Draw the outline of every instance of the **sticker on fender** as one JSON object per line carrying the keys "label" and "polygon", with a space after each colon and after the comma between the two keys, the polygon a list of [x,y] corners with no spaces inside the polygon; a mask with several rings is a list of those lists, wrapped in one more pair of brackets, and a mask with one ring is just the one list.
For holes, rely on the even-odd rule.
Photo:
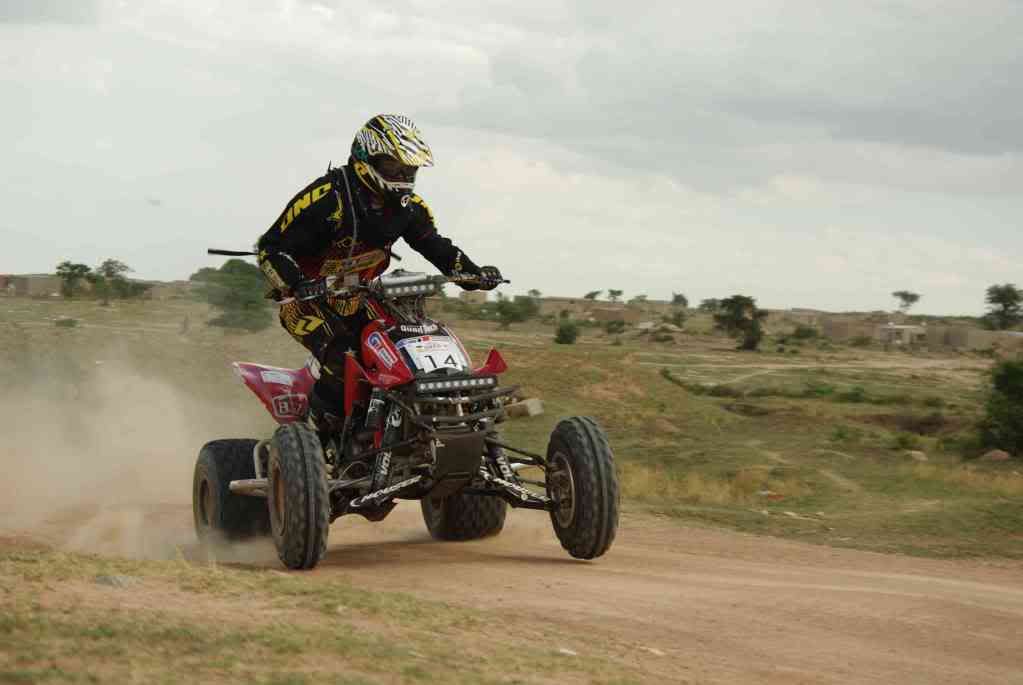
{"label": "sticker on fender", "polygon": [[382,335],[378,332],[373,332],[367,339],[367,345],[372,349],[383,364],[389,369],[393,367],[398,361],[387,345]]}

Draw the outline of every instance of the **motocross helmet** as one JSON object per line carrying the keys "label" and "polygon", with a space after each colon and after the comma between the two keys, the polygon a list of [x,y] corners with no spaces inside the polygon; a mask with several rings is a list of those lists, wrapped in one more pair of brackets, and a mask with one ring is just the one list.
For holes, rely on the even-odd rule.
{"label": "motocross helmet", "polygon": [[407,204],[406,199],[413,191],[416,172],[419,167],[433,166],[433,155],[429,146],[423,139],[421,133],[409,117],[401,115],[380,114],[374,117],[358,131],[352,144],[350,164],[359,179],[369,190],[385,200],[399,200]]}

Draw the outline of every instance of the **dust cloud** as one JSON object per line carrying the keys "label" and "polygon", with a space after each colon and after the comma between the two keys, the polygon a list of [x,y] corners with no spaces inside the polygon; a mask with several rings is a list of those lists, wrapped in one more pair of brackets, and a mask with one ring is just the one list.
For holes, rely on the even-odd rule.
{"label": "dust cloud", "polygon": [[151,375],[143,375],[126,363],[99,361],[75,367],[75,373],[33,373],[29,381],[6,389],[0,401],[0,416],[4,416],[4,439],[0,447],[0,528],[4,533],[25,536],[68,550],[139,558],[172,558],[195,545],[191,511],[192,473],[197,452],[204,442],[215,437],[239,437],[223,430],[238,423],[229,409]]}

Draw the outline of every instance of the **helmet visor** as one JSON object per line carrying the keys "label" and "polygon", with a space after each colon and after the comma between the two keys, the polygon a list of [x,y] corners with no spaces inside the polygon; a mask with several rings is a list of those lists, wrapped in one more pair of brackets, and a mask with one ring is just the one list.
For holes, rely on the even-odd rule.
{"label": "helmet visor", "polygon": [[414,183],[417,171],[417,167],[404,164],[390,156],[378,155],[371,158],[370,163],[385,180],[398,183]]}

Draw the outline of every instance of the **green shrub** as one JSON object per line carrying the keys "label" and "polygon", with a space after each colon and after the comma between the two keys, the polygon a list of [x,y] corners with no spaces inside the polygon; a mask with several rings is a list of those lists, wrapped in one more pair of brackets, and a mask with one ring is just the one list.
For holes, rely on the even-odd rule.
{"label": "green shrub", "polygon": [[824,397],[833,395],[835,392],[835,387],[828,384],[813,380],[810,380],[805,383],[804,395],[808,397]]}
{"label": "green shrub", "polygon": [[72,328],[78,326],[78,320],[73,318],[60,318],[55,320],[55,325],[59,327]]}
{"label": "green shrub", "polygon": [[626,322],[622,320],[607,321],[604,327],[606,332],[610,335],[614,335],[622,333],[626,327]]}
{"label": "green shrub", "polygon": [[873,344],[874,340],[869,336],[862,336],[857,336],[850,340],[849,345],[853,347],[864,348],[869,347]]}
{"label": "green shrub", "polygon": [[808,339],[814,339],[818,337],[819,333],[816,328],[804,325],[797,325],[792,335],[797,339],[807,340]]}
{"label": "green shrub", "polygon": [[921,443],[919,437],[912,433],[901,432],[894,435],[889,446],[894,450],[916,450],[920,448]]}
{"label": "green shrub", "polygon": [[836,399],[841,402],[856,403],[868,402],[866,391],[862,386],[855,386],[847,391],[842,392],[836,395]]}
{"label": "green shrub", "polygon": [[990,373],[991,386],[985,404],[985,414],[980,424],[980,437],[982,444],[986,447],[1001,449],[1013,454],[1023,454],[1023,360],[1007,360],[996,364]]}
{"label": "green shrub", "polygon": [[839,425],[834,428],[830,437],[830,441],[841,443],[859,441],[863,436],[863,431],[856,427],[843,425]]}
{"label": "green shrub", "polygon": [[557,327],[554,341],[558,344],[574,344],[578,338],[579,332],[579,327],[574,321],[568,320],[563,320]]}

